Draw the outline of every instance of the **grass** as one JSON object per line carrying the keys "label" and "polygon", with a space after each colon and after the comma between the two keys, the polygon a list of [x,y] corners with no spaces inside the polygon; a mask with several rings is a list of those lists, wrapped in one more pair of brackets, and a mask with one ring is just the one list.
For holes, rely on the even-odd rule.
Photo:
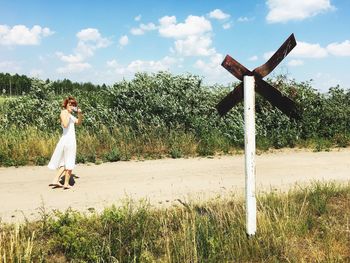
{"label": "grass", "polygon": [[137,203],[130,201],[119,207],[109,207],[99,214],[95,213],[85,214],[70,210],[49,214],[43,209],[41,220],[17,225],[2,223],[0,231],[0,254],[3,262],[350,262],[350,184],[341,185],[333,183],[315,183],[311,186],[292,190],[287,193],[267,193],[258,196],[258,228],[255,236],[248,239],[245,233],[245,213],[244,202],[234,197],[214,199],[205,203],[185,203],[168,208],[156,209],[145,202]]}
{"label": "grass", "polygon": [[[216,138],[218,143],[215,143],[215,138],[211,138],[211,144],[198,140],[192,133],[179,130],[167,130],[145,129],[142,133],[131,130],[126,127],[110,130],[105,127],[101,127],[98,134],[82,129],[77,129],[77,163],[84,163],[88,162],[97,163],[123,160],[138,159],[156,159],[164,157],[180,158],[181,157],[201,155],[222,151],[220,142],[220,138]],[[61,135],[59,131],[50,133],[44,132],[34,127],[29,127],[25,129],[20,129],[13,127],[0,132],[0,166],[43,165],[47,164]],[[234,145],[230,147],[234,150]]]}
{"label": "grass", "polygon": [[[77,128],[77,163],[84,163],[88,162],[97,164],[114,161],[136,159],[156,159],[166,157],[176,158],[202,156],[210,156],[224,154],[236,154],[242,150],[243,146],[230,141],[215,131],[200,138],[196,137],[195,134],[181,130],[174,130],[146,128],[141,132],[137,132],[125,127],[121,127],[110,130],[102,126],[97,133],[93,133],[83,128]],[[13,127],[0,131],[0,166],[45,165],[47,164],[61,135],[60,131],[56,131],[49,133],[33,127],[29,127],[22,129]],[[340,135],[331,140],[322,138],[296,143],[295,147],[302,147],[314,149],[314,151],[328,151],[334,147],[349,147],[350,136]],[[269,140],[265,138],[257,138],[257,148],[258,152],[264,152],[274,147]]]}

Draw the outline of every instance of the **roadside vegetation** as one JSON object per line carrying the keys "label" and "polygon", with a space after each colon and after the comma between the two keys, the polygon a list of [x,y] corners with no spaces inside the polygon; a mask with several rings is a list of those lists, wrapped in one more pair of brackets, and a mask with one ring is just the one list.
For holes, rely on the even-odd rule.
{"label": "roadside vegetation", "polygon": [[[69,209],[65,211],[47,211],[44,204],[40,209],[40,219],[16,224],[0,222],[0,262],[226,262],[350,262],[350,184],[315,183],[307,188],[299,187],[285,193],[277,191],[258,195],[258,230],[254,237],[248,238],[245,233],[245,209],[243,200],[235,195],[216,198],[204,203],[179,201],[178,205],[165,208],[156,208],[145,202],[125,201],[124,205],[110,207],[98,214],[92,207],[85,213]],[[0,166],[46,165],[62,132],[58,118],[62,100],[69,95],[76,97],[84,113],[84,124],[77,129],[78,150],[77,161],[81,163],[92,162],[97,164],[112,161],[169,157],[175,158],[240,153],[244,146],[243,117],[243,106],[239,105],[222,118],[217,115],[215,105],[235,86],[205,86],[197,75],[175,75],[165,72],[154,74],[137,73],[132,81],[122,81],[111,86],[96,86],[89,83],[73,83],[68,80],[58,81],[28,79],[24,76],[0,75],[0,84],[6,83],[0,101]],[[307,82],[300,83],[288,80],[284,75],[267,81],[299,103],[300,119],[290,119],[259,96],[256,97],[256,114],[257,146],[260,151],[290,147],[310,148],[316,151],[328,150],[334,147],[347,147],[350,143],[350,91],[338,87],[331,87],[327,93],[321,94]]]}
{"label": "roadside vegetation", "polygon": [[[165,72],[154,74],[138,73],[131,81],[122,81],[110,86],[95,86],[90,83],[73,83],[68,80],[56,81],[32,79],[29,87],[27,77],[21,82],[19,77],[11,81],[12,93],[16,90],[21,91],[23,95],[9,96],[7,86],[0,100],[0,166],[46,165],[62,132],[59,121],[60,106],[64,97],[70,95],[75,96],[84,112],[84,121],[82,127],[77,128],[78,152],[77,161],[81,163],[90,162],[99,164],[108,161],[170,157],[175,158],[195,156],[208,156],[218,154],[232,154],[242,151],[244,144],[243,119],[243,105],[236,106],[223,119],[218,116],[215,106],[236,84],[228,86],[204,86],[200,77],[188,74],[182,75],[175,75]],[[299,106],[300,120],[290,119],[257,94],[256,101],[256,114],[257,148],[262,151],[273,148],[294,147],[311,148],[316,151],[328,150],[334,147],[347,147],[350,142],[350,91],[338,87],[332,87],[323,95],[311,87],[310,83],[290,81],[284,76],[279,76],[269,82],[296,101]],[[27,85],[25,90],[13,84],[22,82]]]}
{"label": "roadside vegetation", "polygon": [[25,222],[21,224],[10,224],[0,223],[0,262],[216,262],[350,262],[350,185],[324,184],[317,183],[305,188],[300,187],[285,193],[274,192],[257,195],[257,232],[255,236],[248,238],[245,232],[245,213],[244,202],[238,197],[217,198],[205,203],[188,203],[182,202],[175,206],[156,209],[145,202],[135,203],[127,200],[123,206],[106,208],[102,213],[91,212],[83,213],[71,210],[47,213],[42,206],[40,220],[33,222]]}

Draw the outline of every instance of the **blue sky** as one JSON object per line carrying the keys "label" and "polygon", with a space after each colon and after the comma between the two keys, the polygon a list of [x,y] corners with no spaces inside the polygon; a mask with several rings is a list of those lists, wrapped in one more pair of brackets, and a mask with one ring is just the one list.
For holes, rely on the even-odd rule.
{"label": "blue sky", "polygon": [[348,71],[350,67],[350,0],[251,0],[243,1],[231,0],[211,1],[207,0],[117,1],[86,1],[0,0],[0,72],[15,73],[52,80],[68,78],[73,81],[112,84],[123,79],[132,79],[135,73],[141,71],[154,72],[165,70],[178,74],[189,72],[201,76],[206,84],[226,84],[237,80],[220,65],[225,56],[229,54],[251,70],[264,63],[292,32],[294,33],[298,44],[283,62],[271,73],[272,77],[278,74],[287,74],[289,78],[294,78],[298,81],[306,81],[313,79],[312,85],[320,91],[327,91],[329,87],[337,85],[347,89],[350,87],[350,75]]}

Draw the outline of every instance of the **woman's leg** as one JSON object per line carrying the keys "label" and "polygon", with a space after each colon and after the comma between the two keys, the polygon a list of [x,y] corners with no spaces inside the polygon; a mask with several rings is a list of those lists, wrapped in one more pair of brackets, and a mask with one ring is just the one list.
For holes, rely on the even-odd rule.
{"label": "woman's leg", "polygon": [[65,170],[65,178],[64,187],[63,185],[64,189],[67,189],[72,187],[69,185],[69,181],[71,176],[72,170]]}
{"label": "woman's leg", "polygon": [[60,186],[61,184],[60,185],[59,181],[65,170],[63,166],[61,166],[57,171],[56,175],[53,180],[51,184],[48,186]]}

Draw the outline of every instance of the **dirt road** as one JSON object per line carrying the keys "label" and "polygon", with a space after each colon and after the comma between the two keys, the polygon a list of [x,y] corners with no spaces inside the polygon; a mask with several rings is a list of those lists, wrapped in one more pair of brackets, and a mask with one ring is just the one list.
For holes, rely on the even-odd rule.
{"label": "dirt road", "polygon": [[[55,172],[43,167],[37,167],[29,166],[17,168],[0,168],[0,218],[5,222],[22,221],[25,216],[30,219],[38,217],[39,207],[43,207],[47,210],[57,209],[64,210],[70,207],[86,212],[93,207],[98,211],[114,203],[119,204],[127,198],[148,200],[154,205],[169,205],[178,203],[177,198],[186,201],[193,199],[203,200],[217,196],[235,193],[242,194],[244,190],[244,155],[236,155],[211,158],[171,159],[107,163],[99,165],[78,165],[73,173],[76,175],[73,188],[68,190],[54,189],[48,186]],[[288,189],[296,184],[305,184],[316,180],[325,181],[329,180],[350,183],[350,148],[328,152],[313,153],[315,152],[296,150],[287,150],[264,154],[257,156],[257,177],[256,184],[258,192],[277,189],[282,190]]]}

